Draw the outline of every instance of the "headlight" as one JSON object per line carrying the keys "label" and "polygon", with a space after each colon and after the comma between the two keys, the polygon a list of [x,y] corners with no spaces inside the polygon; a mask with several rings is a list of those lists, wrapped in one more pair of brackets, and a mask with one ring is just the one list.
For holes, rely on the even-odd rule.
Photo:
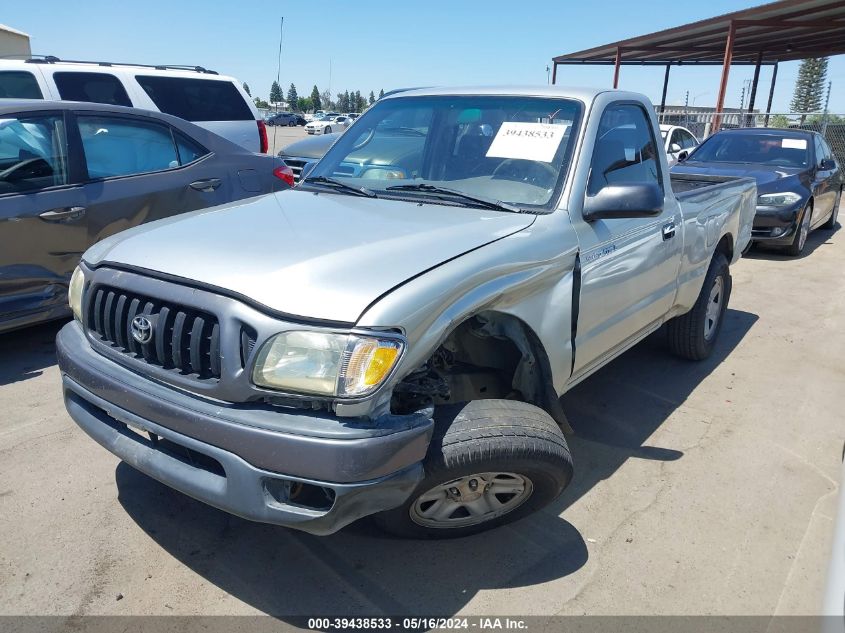
{"label": "headlight", "polygon": [[797,202],[802,198],[799,194],[791,192],[785,192],[783,193],[777,193],[765,194],[758,196],[757,204],[761,206],[787,206]]}
{"label": "headlight", "polygon": [[292,392],[331,396],[362,396],[374,391],[385,379],[396,364],[404,348],[404,344],[400,339],[363,336],[355,334],[339,334],[310,331],[292,331],[279,334],[270,339],[259,352],[253,374],[253,382],[259,386]]}
{"label": "headlight", "polygon": [[77,266],[71,278],[68,289],[68,301],[75,318],[81,322],[82,320],[82,303],[84,283],[84,275],[81,268]]}

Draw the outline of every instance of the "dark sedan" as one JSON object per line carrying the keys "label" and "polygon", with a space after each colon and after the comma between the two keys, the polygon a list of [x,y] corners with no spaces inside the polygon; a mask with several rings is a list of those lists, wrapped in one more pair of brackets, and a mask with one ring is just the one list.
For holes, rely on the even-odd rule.
{"label": "dark sedan", "polygon": [[303,126],[307,123],[302,115],[291,112],[281,112],[266,116],[265,120],[267,126],[286,126],[293,127],[299,125]]}
{"label": "dark sedan", "polygon": [[271,192],[293,185],[293,173],[278,158],[251,152],[204,129],[176,117],[129,108],[88,103],[0,100],[0,332],[68,315],[67,296],[68,281],[83,251],[95,242],[120,231],[153,220]]}
{"label": "dark sedan", "polygon": [[757,209],[752,232],[753,242],[780,247],[793,256],[803,251],[809,231],[818,228],[833,229],[836,224],[839,204],[843,189],[843,173],[823,137],[816,132],[792,129],[748,128],[721,131],[711,136],[682,162],[672,168],[672,173],[684,173],[755,177],[758,187]]}

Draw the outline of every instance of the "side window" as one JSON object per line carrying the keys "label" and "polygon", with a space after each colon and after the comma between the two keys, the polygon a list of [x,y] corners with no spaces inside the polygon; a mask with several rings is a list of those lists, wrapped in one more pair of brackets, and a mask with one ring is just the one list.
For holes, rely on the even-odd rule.
{"label": "side window", "polygon": [[675,144],[683,148],[682,137],[682,132],[679,130],[674,130],[672,133],[669,144],[669,150],[671,153],[672,145]]}
{"label": "side window", "polygon": [[233,82],[222,80],[137,75],[136,78],[140,85],[160,111],[191,121],[243,121],[254,120],[252,112]]}
{"label": "side window", "polygon": [[814,139],[815,147],[815,157],[816,165],[819,165],[825,157],[825,153],[821,139],[821,137],[817,135],[813,135]]}
{"label": "side window", "polygon": [[654,137],[648,117],[641,106],[630,104],[618,104],[609,106],[602,115],[592,158],[590,175],[587,188],[587,195],[594,195],[605,186],[611,185],[653,183],[662,187]]}
{"label": "side window", "polygon": [[122,84],[118,78],[112,75],[103,73],[69,72],[54,72],[53,77],[62,100],[80,101],[125,106],[133,106]]}
{"label": "side window", "polygon": [[698,144],[697,140],[689,133],[684,130],[679,131],[681,139],[680,146],[681,144],[682,149],[691,149],[695,148]]}
{"label": "side window", "polygon": [[192,140],[179,133],[174,131],[178,153],[179,165],[186,165],[191,163],[208,154],[208,150],[199,145]]}
{"label": "side window", "polygon": [[0,98],[33,99],[43,99],[43,95],[36,79],[32,73],[25,71],[2,71],[0,74]]}
{"label": "side window", "polygon": [[119,117],[79,115],[77,118],[89,177],[95,179],[153,172],[178,167],[180,163],[173,137],[169,128],[159,124]]}
{"label": "side window", "polygon": [[67,184],[67,146],[63,117],[51,115],[33,116],[7,117],[0,119],[0,195],[4,194],[30,191]]}

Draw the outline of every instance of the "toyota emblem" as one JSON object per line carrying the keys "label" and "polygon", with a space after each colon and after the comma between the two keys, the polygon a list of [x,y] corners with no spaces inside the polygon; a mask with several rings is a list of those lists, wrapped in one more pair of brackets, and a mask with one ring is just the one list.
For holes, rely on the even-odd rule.
{"label": "toyota emblem", "polygon": [[152,340],[153,334],[153,325],[149,319],[143,315],[139,315],[134,318],[131,323],[131,332],[134,339],[141,344],[147,344]]}

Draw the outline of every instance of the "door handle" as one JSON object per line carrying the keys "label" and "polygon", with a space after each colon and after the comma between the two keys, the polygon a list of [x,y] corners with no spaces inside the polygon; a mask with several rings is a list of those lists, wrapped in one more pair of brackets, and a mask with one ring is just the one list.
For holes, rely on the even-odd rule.
{"label": "door handle", "polygon": [[73,206],[54,209],[43,212],[38,216],[43,220],[51,222],[72,221],[82,218],[86,212],[86,208],[81,206]]}
{"label": "door handle", "polygon": [[189,185],[192,189],[203,192],[212,192],[218,188],[222,184],[222,180],[219,178],[209,178],[209,179],[194,181]]}
{"label": "door handle", "polygon": [[675,235],[676,227],[674,222],[670,222],[662,226],[662,236],[664,241],[673,238]]}

